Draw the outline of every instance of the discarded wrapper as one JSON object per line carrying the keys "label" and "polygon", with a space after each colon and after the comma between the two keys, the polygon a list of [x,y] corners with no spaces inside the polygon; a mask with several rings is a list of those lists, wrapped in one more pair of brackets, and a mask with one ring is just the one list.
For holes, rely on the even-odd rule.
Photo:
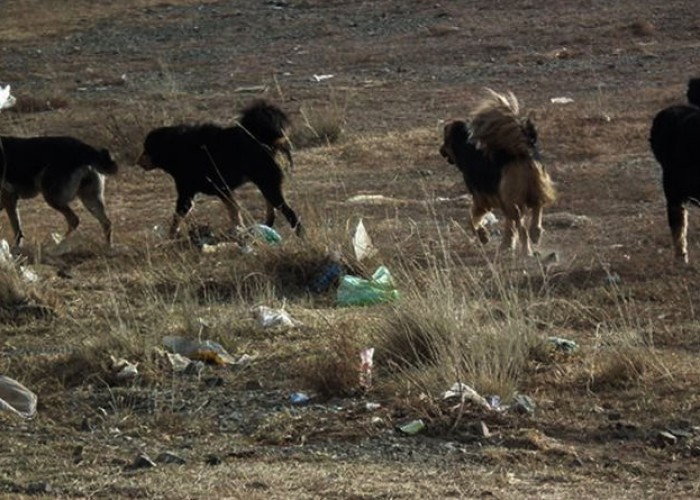
{"label": "discarded wrapper", "polygon": [[220,365],[232,365],[236,364],[236,359],[231,356],[221,345],[213,341],[207,340],[201,340],[184,338],[179,336],[165,336],[162,344],[174,353],[179,354],[193,360],[205,362]]}
{"label": "discarded wrapper", "polygon": [[486,409],[491,409],[492,407],[487,400],[471,387],[463,383],[457,382],[447,391],[443,395],[443,399],[459,398],[463,401],[469,400]]}
{"label": "discarded wrapper", "polygon": [[295,392],[290,395],[290,402],[293,404],[298,405],[302,405],[307,403],[310,401],[310,397],[306,394],[302,392]]}
{"label": "discarded wrapper", "polygon": [[126,380],[134,378],[138,375],[138,368],[137,370],[138,363],[133,363],[123,358],[117,358],[113,356],[110,356],[110,370],[118,380]]}
{"label": "discarded wrapper", "polygon": [[359,384],[362,389],[367,390],[371,389],[372,382],[373,356],[375,349],[373,348],[367,348],[360,351],[360,379]]}
{"label": "discarded wrapper", "polygon": [[0,111],[12,107],[16,102],[15,97],[11,95],[10,88],[9,84],[4,87],[0,86]]}
{"label": "discarded wrapper", "polygon": [[296,322],[292,319],[286,311],[282,309],[275,309],[264,306],[259,306],[253,309],[253,313],[260,325],[264,328],[284,327],[289,328],[296,326]]}
{"label": "discarded wrapper", "polygon": [[377,253],[377,249],[375,248],[371,239],[363,223],[363,219],[360,219],[356,228],[356,230],[352,240],[355,256],[358,262],[360,262],[365,259],[371,257]]}
{"label": "discarded wrapper", "polygon": [[399,293],[394,285],[392,277],[388,269],[384,266],[380,266],[375,272],[369,280],[355,276],[346,275],[342,277],[341,282],[337,291],[337,300],[340,305],[369,305],[396,300],[399,298]]}
{"label": "discarded wrapper", "polygon": [[421,431],[425,428],[425,424],[422,419],[417,419],[401,425],[397,428],[403,433],[409,435],[415,435]]}
{"label": "discarded wrapper", "polygon": [[27,419],[33,418],[36,414],[37,401],[38,401],[37,395],[15,380],[5,376],[0,376],[0,411],[8,411]]}

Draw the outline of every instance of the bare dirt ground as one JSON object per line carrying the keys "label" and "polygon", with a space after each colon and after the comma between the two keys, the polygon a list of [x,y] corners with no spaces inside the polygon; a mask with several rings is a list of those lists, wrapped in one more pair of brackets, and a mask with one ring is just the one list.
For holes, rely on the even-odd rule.
{"label": "bare dirt ground", "polygon": [[[696,320],[699,243],[696,213],[690,214],[689,267],[674,266],[657,166],[646,142],[652,117],[661,107],[684,100],[686,79],[697,74],[700,26],[695,1],[557,1],[504,0],[485,2],[195,1],[48,2],[20,0],[0,5],[0,84],[11,84],[19,106],[0,115],[0,133],[7,135],[68,134],[108,148],[120,159],[121,173],[107,182],[107,206],[115,225],[116,250],[89,248],[54,260],[32,257],[57,317],[0,326],[0,372],[23,380],[40,395],[39,417],[26,423],[0,415],[0,493],[9,496],[330,498],[491,497],[583,498],[690,497],[698,495],[700,400],[697,392],[700,331]],[[412,413],[383,394],[326,400],[300,409],[288,403],[289,392],[303,389],[299,366],[339,325],[362,332],[364,318],[382,314],[373,309],[335,311],[330,300],[283,296],[307,327],[282,334],[269,333],[234,315],[250,306],[232,291],[220,257],[202,255],[190,247],[176,253],[156,249],[153,226],[166,224],[174,208],[174,186],[166,174],[142,171],[133,164],[147,130],[166,123],[211,121],[229,124],[243,104],[255,97],[267,97],[288,110],[298,130],[314,119],[335,120],[343,126],[339,142],[295,151],[296,170],[287,183],[288,198],[315,235],[328,225],[344,238],[361,216],[387,262],[443,241],[471,271],[482,268],[498,242],[481,249],[465,230],[469,203],[459,173],[438,155],[443,119],[466,116],[488,88],[513,91],[539,127],[545,162],[561,195],[546,217],[544,249],[558,253],[559,264],[546,276],[548,319],[544,333],[577,340],[585,354],[571,360],[534,366],[519,388],[538,402],[535,416],[468,416],[488,424],[491,438],[441,429],[410,437],[397,434],[393,424]],[[255,363],[237,371],[208,370],[201,378],[172,378],[136,389],[108,385],[50,353],[80,348],[95,355],[98,368],[109,353],[88,350],[94,340],[127,331],[143,337],[144,350],[197,316],[217,318],[208,334],[237,354],[254,353]],[[611,317],[623,317],[624,328],[642,330],[653,338],[654,368],[631,383],[592,380],[602,325]],[[37,248],[65,223],[37,198],[20,205],[30,247]],[[225,228],[225,213],[216,201],[201,199],[196,208],[196,222]],[[139,452],[154,457],[165,450],[175,452],[185,463],[131,468]],[[258,221],[264,209],[259,193],[248,187],[241,189],[241,202]],[[99,226],[82,210],[81,236],[99,242]],[[382,195],[395,201],[354,204],[346,201],[357,194]],[[178,311],[170,322],[143,305],[147,301]],[[571,225],[564,214],[585,216],[585,222]],[[364,404],[378,399],[383,408],[371,413]],[[658,436],[669,429],[677,432],[673,443]],[[3,214],[0,237],[12,237]],[[572,104],[552,104],[553,97],[572,97]],[[287,241],[294,237],[280,220],[280,232]],[[183,288],[195,295],[182,307]]]}

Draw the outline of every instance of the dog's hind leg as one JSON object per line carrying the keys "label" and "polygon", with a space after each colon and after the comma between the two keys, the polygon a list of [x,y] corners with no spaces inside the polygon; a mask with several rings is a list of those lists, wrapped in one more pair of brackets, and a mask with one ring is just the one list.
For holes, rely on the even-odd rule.
{"label": "dog's hind leg", "polygon": [[[264,184],[258,185],[258,187],[268,203],[268,207],[273,207],[273,213],[275,209],[281,211],[298,237],[304,237],[304,229],[298,216],[294,210],[287,204],[282,193],[281,184],[277,183],[273,184]],[[271,221],[270,221],[269,212],[268,210],[268,223],[274,221],[274,216]]]}
{"label": "dog's hind leg", "polygon": [[78,196],[85,207],[99,222],[103,230],[107,245],[111,247],[112,237],[112,224],[110,220],[106,215],[103,196],[104,180],[100,177],[94,177],[88,182],[84,182],[79,189]]}
{"label": "dog's hind leg", "polygon": [[8,193],[3,190],[0,196],[2,202],[2,206],[7,212],[11,228],[12,228],[15,240],[15,247],[19,248],[22,244],[24,237],[21,227],[21,221],[17,207],[18,199],[17,195]]}
{"label": "dog's hind leg", "polygon": [[268,201],[266,199],[266,224],[268,227],[272,227],[275,221],[276,215],[275,211],[275,207]]}
{"label": "dog's hind leg", "polygon": [[62,206],[50,205],[55,209],[64,215],[65,218],[68,225],[68,229],[64,236],[67,237],[76,230],[79,224],[79,218],[75,213],[68,205]]}
{"label": "dog's hind leg", "polygon": [[667,207],[668,222],[671,230],[676,259],[684,263],[688,263],[687,242],[687,211],[682,203],[668,202]]}
{"label": "dog's hind leg", "polygon": [[543,212],[543,208],[540,204],[532,208],[532,218],[530,224],[529,234],[532,242],[536,245],[540,243],[541,236],[544,231],[542,225]]}

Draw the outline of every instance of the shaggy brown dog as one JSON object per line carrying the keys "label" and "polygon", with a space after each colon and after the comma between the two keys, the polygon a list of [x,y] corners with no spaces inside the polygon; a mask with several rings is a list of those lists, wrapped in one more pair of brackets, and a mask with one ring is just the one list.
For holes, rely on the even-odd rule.
{"label": "shaggy brown dog", "polygon": [[[543,208],[554,201],[556,196],[550,177],[538,160],[537,145],[537,133],[532,121],[519,117],[519,103],[513,94],[502,95],[488,89],[489,96],[479,104],[472,114],[470,122],[459,120],[446,123],[444,130],[444,141],[439,153],[451,164],[455,164],[463,174],[465,183],[473,198],[471,213],[472,228],[482,243],[488,242],[488,234],[482,224],[484,216],[497,207],[505,214],[504,236],[501,247],[513,249],[519,236],[524,254],[532,255],[531,242],[537,244],[542,234],[542,218]],[[531,218],[529,232],[523,220],[529,210]]]}

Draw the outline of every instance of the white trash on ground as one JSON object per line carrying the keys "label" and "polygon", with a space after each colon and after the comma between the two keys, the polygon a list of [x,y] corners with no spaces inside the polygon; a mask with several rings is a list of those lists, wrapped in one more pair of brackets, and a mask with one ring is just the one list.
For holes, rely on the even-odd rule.
{"label": "white trash on ground", "polygon": [[16,102],[15,97],[11,95],[10,88],[9,84],[4,87],[0,86],[0,110],[7,109],[13,106]]}
{"label": "white trash on ground", "polygon": [[461,401],[469,400],[487,409],[492,409],[492,408],[488,401],[473,388],[461,382],[457,382],[447,391],[443,395],[444,400],[456,398],[460,398]]}
{"label": "white trash on ground", "polygon": [[138,375],[138,363],[133,363],[123,358],[117,358],[114,356],[110,356],[110,370],[115,377],[120,380],[126,380],[136,378]]}
{"label": "white trash on ground", "polygon": [[298,322],[292,319],[284,309],[275,309],[264,306],[258,306],[253,309],[253,314],[262,328],[271,328],[280,327],[289,328],[297,326]]}
{"label": "white trash on ground", "polygon": [[377,250],[372,241],[365,227],[362,219],[360,219],[356,228],[352,241],[356,259],[359,262],[376,254]]}
{"label": "white trash on ground", "polygon": [[564,97],[552,97],[550,100],[551,103],[556,104],[566,104],[573,103],[574,99],[570,97],[566,97],[562,96]]}
{"label": "white trash on ground", "polygon": [[38,401],[37,395],[15,380],[5,376],[0,375],[0,411],[8,411],[27,419],[33,418],[36,414],[37,401]]}
{"label": "white trash on ground", "polygon": [[367,348],[360,351],[360,379],[359,386],[365,390],[369,390],[372,385],[373,357],[375,350],[373,347]]}

